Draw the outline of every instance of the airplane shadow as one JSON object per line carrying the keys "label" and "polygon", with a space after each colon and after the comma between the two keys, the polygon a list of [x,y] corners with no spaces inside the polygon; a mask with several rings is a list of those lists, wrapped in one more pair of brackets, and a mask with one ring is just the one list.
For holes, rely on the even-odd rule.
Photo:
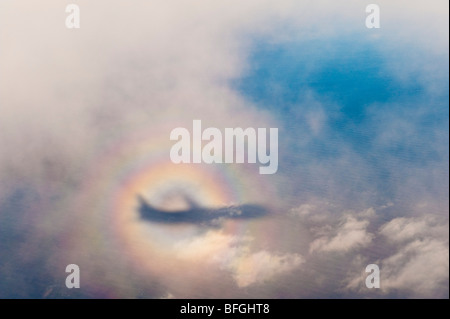
{"label": "airplane shadow", "polygon": [[158,209],[149,204],[143,197],[138,195],[138,201],[139,203],[138,210],[140,217],[144,220],[157,223],[171,224],[182,223],[206,225],[205,224],[213,226],[224,219],[251,219],[260,218],[268,214],[268,210],[264,207],[259,205],[248,204],[224,207],[216,209],[212,209],[200,207],[191,207],[190,209],[170,212]]}

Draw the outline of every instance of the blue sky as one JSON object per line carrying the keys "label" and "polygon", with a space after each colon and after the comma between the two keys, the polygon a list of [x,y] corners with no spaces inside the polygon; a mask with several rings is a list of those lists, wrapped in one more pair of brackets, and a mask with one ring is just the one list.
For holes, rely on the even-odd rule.
{"label": "blue sky", "polygon": [[[284,154],[302,161],[331,162],[333,158],[337,158],[349,148],[369,165],[361,177],[365,180],[363,187],[371,183],[377,183],[377,190],[392,200],[396,197],[392,187],[393,171],[407,176],[410,172],[401,172],[405,166],[422,167],[448,159],[448,148],[436,149],[436,144],[448,138],[448,71],[443,71],[433,83],[425,83],[416,75],[408,76],[406,80],[400,78],[390,66],[399,56],[406,61],[413,58],[412,50],[421,50],[421,61],[424,65],[438,63],[445,69],[448,64],[444,57],[434,55],[421,48],[407,46],[386,50],[391,44],[387,38],[369,38],[364,34],[353,34],[325,39],[294,40],[284,43],[265,42],[260,39],[254,40],[249,60],[249,68],[242,78],[232,83],[244,96],[262,109],[268,110],[282,121],[285,133],[295,137],[299,142],[285,145]],[[327,123],[321,133],[310,139],[310,133],[302,129],[309,108],[308,99],[311,95],[320,102],[327,116]],[[393,140],[388,144],[380,143],[379,137],[383,130],[398,129],[386,123],[385,118],[397,118],[406,121],[409,127],[400,140]],[[429,94],[428,87],[436,84],[439,94]],[[383,30],[370,31],[383,34]],[[361,191],[359,184],[355,192]],[[281,161],[281,170],[283,165],[287,161]]]}

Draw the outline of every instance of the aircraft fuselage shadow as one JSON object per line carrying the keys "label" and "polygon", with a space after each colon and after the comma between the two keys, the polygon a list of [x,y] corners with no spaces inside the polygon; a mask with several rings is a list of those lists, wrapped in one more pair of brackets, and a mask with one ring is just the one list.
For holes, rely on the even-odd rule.
{"label": "aircraft fuselage shadow", "polygon": [[231,206],[215,209],[211,209],[200,207],[191,207],[190,209],[170,212],[158,209],[149,204],[145,199],[138,195],[138,200],[139,204],[138,209],[139,214],[142,219],[152,222],[169,224],[182,223],[200,224],[211,223],[220,219],[251,219],[263,217],[268,214],[268,210],[262,206],[250,204]]}

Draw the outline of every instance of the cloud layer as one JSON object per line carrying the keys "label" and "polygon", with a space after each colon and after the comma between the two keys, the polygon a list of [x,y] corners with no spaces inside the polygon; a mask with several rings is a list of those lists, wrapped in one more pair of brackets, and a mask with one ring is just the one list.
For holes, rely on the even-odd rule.
{"label": "cloud layer", "polygon": [[[0,297],[70,298],[85,297],[162,297],[299,298],[303,297],[362,298],[448,298],[448,246],[448,1],[377,1],[381,9],[381,30],[365,29],[365,5],[358,1],[224,1],[133,1],[76,1],[81,10],[81,29],[68,31],[64,26],[66,4],[53,0],[37,4],[31,0],[1,1],[0,6],[0,256],[8,256],[0,261]],[[239,204],[256,203],[271,211],[265,218],[242,222],[220,222],[217,228],[140,225],[122,237],[126,225],[134,225],[133,213],[120,215],[115,225],[116,195],[127,189],[127,177],[149,157],[150,164],[169,159],[169,132],[176,127],[191,127],[193,118],[213,127],[279,127],[279,171],[274,176],[258,177],[257,167],[238,168],[222,180],[210,181],[238,194]],[[85,280],[82,289],[68,291],[64,285],[66,264],[79,263]],[[381,289],[365,288],[365,266],[374,263],[381,267]],[[149,247],[146,258],[123,247]],[[142,238],[132,231],[142,228]],[[233,187],[222,186],[228,180]]]}

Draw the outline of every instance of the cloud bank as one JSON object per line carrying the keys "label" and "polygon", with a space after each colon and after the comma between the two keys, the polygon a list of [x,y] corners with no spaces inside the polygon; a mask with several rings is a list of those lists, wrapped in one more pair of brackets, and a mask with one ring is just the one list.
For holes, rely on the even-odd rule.
{"label": "cloud bank", "polygon": [[[64,26],[66,4],[53,0],[38,3],[28,0],[0,2],[0,256],[0,297],[46,298],[159,298],[163,297],[298,298],[330,297],[335,298],[448,298],[448,13],[448,1],[379,1],[382,29],[365,29],[365,5],[358,1],[225,1],[118,1],[76,1],[81,10],[81,29],[68,31]],[[279,171],[273,176],[259,177],[256,166],[203,166],[182,168],[163,165],[169,158],[171,129],[190,126],[194,118],[211,127],[279,127]],[[200,226],[157,226],[139,221],[130,198],[137,198],[131,191],[153,192],[156,197],[177,183],[190,189],[203,205],[259,204],[272,212],[258,220],[222,222],[217,230]],[[66,264],[79,263],[84,279],[80,290],[68,290],[64,285]],[[366,264],[378,263],[381,273],[381,289],[367,289],[364,284]]]}

